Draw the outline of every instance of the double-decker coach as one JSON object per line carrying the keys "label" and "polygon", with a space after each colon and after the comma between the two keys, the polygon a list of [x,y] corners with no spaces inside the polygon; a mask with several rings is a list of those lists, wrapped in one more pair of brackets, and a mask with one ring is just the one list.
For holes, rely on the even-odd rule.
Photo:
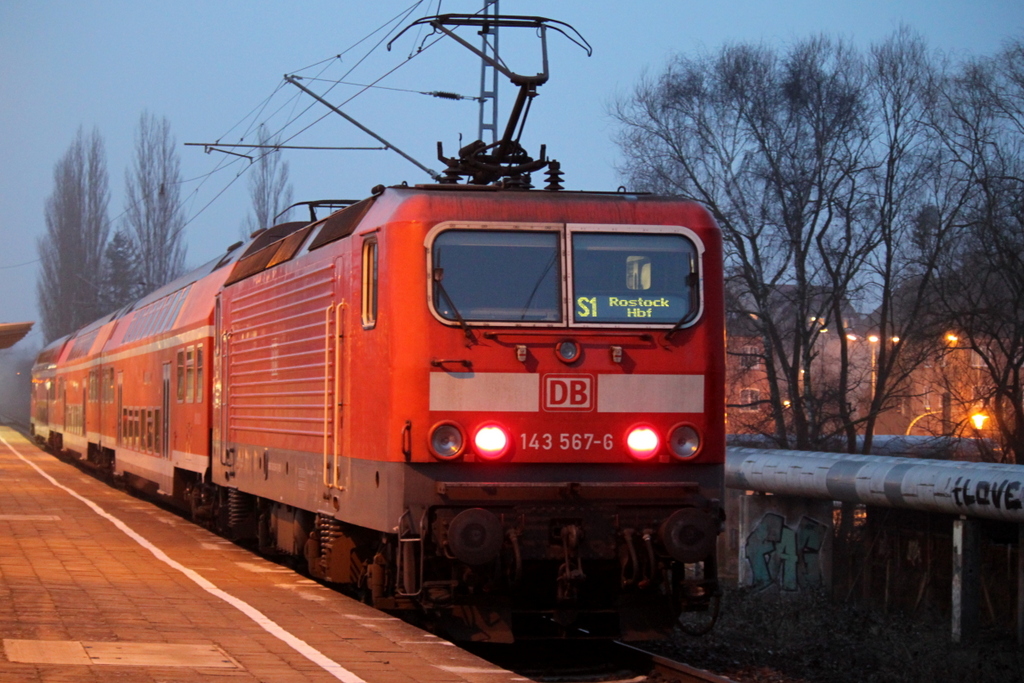
{"label": "double-decker coach", "polygon": [[93,466],[129,480],[138,488],[175,497],[179,504],[191,503],[191,494],[210,474],[210,381],[207,369],[212,346],[213,308],[216,293],[240,253],[236,246],[228,253],[158,289],[123,310],[110,314],[45,347],[34,365],[31,428],[37,439],[59,452],[65,450]]}

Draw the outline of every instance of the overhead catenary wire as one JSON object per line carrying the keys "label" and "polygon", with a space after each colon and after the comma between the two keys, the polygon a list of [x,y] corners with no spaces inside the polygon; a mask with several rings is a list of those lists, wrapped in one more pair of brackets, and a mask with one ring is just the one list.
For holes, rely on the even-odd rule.
{"label": "overhead catenary wire", "polygon": [[0,266],[0,270],[4,270],[17,268],[22,267],[36,263],[40,262],[43,259],[38,258],[36,259],[16,264],[6,265]]}
{"label": "overhead catenary wire", "polygon": [[[418,0],[352,45],[336,55],[322,60],[300,70],[304,70],[318,66],[325,65],[318,76],[332,64],[339,60],[346,54],[390,26],[384,37],[379,41],[342,76],[343,79],[356,68],[390,36],[413,11],[422,4],[423,0]],[[189,217],[174,235],[179,233],[193,223],[243,175],[251,164],[245,164],[216,194]],[[231,159],[225,155],[218,163],[216,169],[201,177],[200,184],[181,201],[182,205],[196,200],[203,185],[219,172],[241,162],[240,158]],[[258,105],[238,123],[225,133],[226,136],[259,109],[265,109],[266,103],[283,87],[283,81],[277,85],[272,94]],[[317,104],[312,102],[300,112],[292,117],[286,123],[273,133],[272,137],[276,137]],[[329,111],[281,142],[285,144],[329,116]],[[268,154],[272,154],[276,150],[271,150],[254,158],[253,163],[260,161]],[[250,124],[246,133],[252,130],[254,124]],[[365,88],[353,96],[353,98],[364,92]],[[393,68],[384,76],[394,72]]]}
{"label": "overhead catenary wire", "polygon": [[[421,47],[396,66],[369,84],[350,83],[344,80],[387,40],[416,9],[423,4],[423,0],[418,0],[341,52],[301,68],[296,73],[322,66],[317,76],[308,76],[303,79],[329,82],[333,83],[323,94],[330,92],[339,85],[353,85],[360,88],[358,92],[344,100],[339,106],[344,106],[371,88],[414,92],[444,99],[459,99],[478,100],[479,98],[442,91],[416,91],[377,85],[381,81],[441,40],[441,36]],[[182,224],[170,237],[174,237],[188,227],[233,186],[238,179],[247,172],[250,166],[282,148],[288,148],[284,143],[292,140],[331,115],[330,110],[285,139],[281,144],[268,146],[267,151],[253,158],[248,155],[241,155],[234,158],[222,157],[211,171],[189,178],[176,180],[175,184],[181,186],[198,182],[196,186],[179,199],[179,207],[184,210],[186,206],[194,206],[203,188],[211,179],[245,159],[250,161],[238,169],[233,177],[196,211],[187,216]],[[378,41],[336,81],[319,77],[334,63],[342,61],[342,57],[390,26],[383,37]],[[264,116],[273,99],[282,90],[285,80],[277,84],[271,93],[257,104],[241,119],[217,139],[221,140],[247,121],[251,121],[240,139],[244,140],[259,123],[255,123]],[[297,114],[293,114],[273,135],[278,136],[314,107],[316,103],[310,103]],[[270,117],[280,112],[291,103],[297,103],[301,98],[296,94],[275,110]],[[128,206],[109,222],[115,223],[124,217],[133,206]],[[4,269],[30,265],[36,261],[2,267]],[[440,13],[441,1],[437,0],[437,13]],[[217,142],[223,147],[228,143]],[[429,35],[422,40],[429,40]]]}
{"label": "overhead catenary wire", "polygon": [[[438,36],[429,42],[431,36],[424,37],[422,45],[399,64],[368,84],[351,83],[346,79],[398,30],[407,19],[423,4],[424,0],[418,0],[341,52],[297,70],[294,74],[320,67],[316,75],[302,76],[303,80],[313,80],[331,84],[320,96],[325,96],[340,85],[352,85],[361,89],[333,107],[341,108],[372,88],[376,88],[400,91],[404,89],[377,85],[380,81],[386,78],[445,37]],[[255,163],[283,148],[289,148],[286,144],[332,115],[332,111],[327,112],[283,138],[279,138],[315,106],[317,102],[312,102],[297,113],[292,113],[284,124],[277,127],[269,136],[275,140],[275,145],[264,153],[250,158],[248,154],[232,158],[226,154],[211,172],[197,177],[200,184],[180,200],[182,205],[195,203],[203,186],[212,178],[235,164],[242,164],[234,176],[208,201],[190,215],[175,234],[179,233],[193,223],[237,181]],[[342,61],[342,57],[383,31],[384,35],[336,80],[322,78],[323,73],[333,65]],[[246,121],[250,121],[239,143],[245,140],[252,130],[270,119],[266,117],[259,125],[257,121],[264,116],[271,100],[283,87],[283,80],[272,93],[217,141],[221,141]],[[443,91],[413,91],[438,98],[454,100],[458,99],[479,100],[479,98]],[[296,104],[301,96],[297,94],[275,110],[270,118],[282,111],[289,103]],[[437,4],[437,13],[440,13],[441,0]],[[242,165],[243,157],[250,161]],[[227,143],[217,142],[223,147]]]}

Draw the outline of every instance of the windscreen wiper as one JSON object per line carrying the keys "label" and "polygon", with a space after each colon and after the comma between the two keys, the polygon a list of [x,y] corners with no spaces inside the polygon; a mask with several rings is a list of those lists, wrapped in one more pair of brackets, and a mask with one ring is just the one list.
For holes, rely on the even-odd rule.
{"label": "windscreen wiper", "polygon": [[475,341],[467,323],[458,310],[454,302],[442,284],[443,274],[443,268],[435,267],[433,271],[433,280],[437,289],[447,302],[458,323],[463,330],[468,340],[472,342]]}
{"label": "windscreen wiper", "polygon": [[667,342],[686,324],[693,321],[699,312],[700,305],[699,296],[699,276],[697,272],[692,271],[687,278],[690,292],[690,309],[673,327],[665,336]]}
{"label": "windscreen wiper", "polygon": [[557,256],[557,251],[540,275],[532,290],[528,299],[522,310],[520,319],[525,320],[532,304],[533,300],[537,293],[540,286],[555,263]]}

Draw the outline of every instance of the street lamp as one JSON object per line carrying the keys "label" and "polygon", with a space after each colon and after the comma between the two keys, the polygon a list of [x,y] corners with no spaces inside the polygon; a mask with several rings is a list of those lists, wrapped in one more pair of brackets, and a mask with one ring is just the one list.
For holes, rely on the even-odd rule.
{"label": "street lamp", "polygon": [[867,338],[871,344],[870,348],[871,352],[871,372],[870,395],[871,400],[874,401],[877,379],[877,345],[880,340],[879,336],[875,334],[871,334]]}

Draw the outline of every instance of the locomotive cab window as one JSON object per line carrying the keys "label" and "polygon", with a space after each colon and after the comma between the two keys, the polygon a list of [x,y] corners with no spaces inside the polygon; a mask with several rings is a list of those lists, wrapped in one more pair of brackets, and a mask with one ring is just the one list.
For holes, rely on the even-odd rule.
{"label": "locomotive cab window", "polygon": [[432,244],[432,284],[434,309],[443,318],[450,321],[561,322],[562,318],[560,236],[558,232],[547,230],[522,230],[516,231],[451,229],[439,234]]}
{"label": "locomotive cab window", "polygon": [[700,302],[697,248],[686,236],[672,233],[596,233],[575,232],[571,237],[574,319],[578,323],[675,324],[694,318],[698,312]]}

